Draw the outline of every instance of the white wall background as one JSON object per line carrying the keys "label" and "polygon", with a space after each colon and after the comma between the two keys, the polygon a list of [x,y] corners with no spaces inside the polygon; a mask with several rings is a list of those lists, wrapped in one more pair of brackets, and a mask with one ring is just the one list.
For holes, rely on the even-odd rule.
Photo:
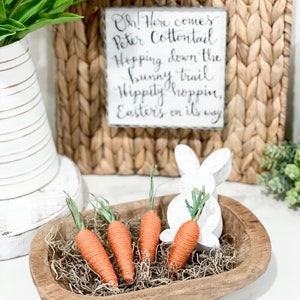
{"label": "white wall background", "polygon": [[[52,32],[49,26],[31,34],[29,38],[31,52],[34,63],[36,67],[37,73],[39,80],[44,101],[53,135],[55,138],[55,93],[55,64],[52,43]],[[286,128],[286,138],[292,139],[296,143],[300,135],[300,64],[300,5],[299,0],[293,0],[293,25],[291,45],[291,56],[289,78],[288,102]]]}

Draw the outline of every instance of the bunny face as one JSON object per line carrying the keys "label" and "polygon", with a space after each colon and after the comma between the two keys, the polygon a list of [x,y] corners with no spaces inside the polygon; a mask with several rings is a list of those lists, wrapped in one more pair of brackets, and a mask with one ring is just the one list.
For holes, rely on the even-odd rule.
{"label": "bunny face", "polygon": [[209,250],[215,247],[220,247],[219,240],[222,233],[223,227],[221,211],[217,198],[216,183],[219,184],[226,180],[230,173],[231,169],[230,151],[225,147],[214,152],[205,160],[201,166],[196,156],[190,147],[183,145],[178,145],[175,149],[175,156],[181,176],[180,181],[180,194],[175,197],[170,203],[167,210],[167,220],[170,228],[163,231],[160,236],[160,239],[165,242],[173,242],[176,233],[181,224],[189,220],[190,216],[185,203],[185,199],[192,205],[191,191],[195,188],[201,189],[204,185],[206,190],[210,195],[210,199],[206,202],[201,215],[198,221],[199,228],[201,233],[198,242],[198,248]]}

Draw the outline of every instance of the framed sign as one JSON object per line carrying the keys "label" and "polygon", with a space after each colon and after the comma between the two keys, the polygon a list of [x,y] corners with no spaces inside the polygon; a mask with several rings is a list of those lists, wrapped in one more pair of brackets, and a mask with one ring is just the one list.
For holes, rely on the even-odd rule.
{"label": "framed sign", "polygon": [[159,7],[153,8],[119,7],[117,8],[106,8],[104,21],[105,27],[107,107],[107,117],[109,126],[189,128],[213,128],[218,129],[224,127],[224,111],[227,13],[224,8],[165,8]]}

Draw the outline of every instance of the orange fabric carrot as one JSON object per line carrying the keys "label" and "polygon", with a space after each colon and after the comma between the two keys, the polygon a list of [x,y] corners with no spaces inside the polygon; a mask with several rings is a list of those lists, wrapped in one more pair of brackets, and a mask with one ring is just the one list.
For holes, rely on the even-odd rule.
{"label": "orange fabric carrot", "polygon": [[140,228],[139,238],[139,242],[140,258],[142,261],[148,258],[150,263],[154,263],[156,256],[156,252],[157,246],[159,242],[159,237],[161,230],[161,222],[160,218],[157,213],[154,209],[154,190],[153,177],[156,170],[156,166],[154,166],[151,171],[150,176],[149,204],[150,208],[143,216],[141,219]]}
{"label": "orange fabric carrot", "polygon": [[187,200],[185,200],[187,208],[189,211],[191,216],[191,220],[184,222],[179,228],[176,234],[169,254],[168,261],[168,265],[170,269],[174,270],[178,270],[182,268],[185,264],[191,253],[196,248],[197,244],[200,234],[200,230],[199,226],[197,222],[200,216],[206,201],[209,199],[210,195],[207,193],[205,193],[205,187],[203,187],[201,192],[196,189],[192,191],[193,206],[190,205]]}
{"label": "orange fabric carrot", "polygon": [[69,208],[76,226],[79,231],[76,236],[75,241],[78,249],[82,256],[96,273],[100,276],[103,281],[104,282],[113,286],[114,287],[118,287],[118,279],[111,262],[101,242],[96,234],[90,230],[86,229],[83,221],[82,221],[80,213],[73,199],[67,194],[66,201]]}
{"label": "orange fabric carrot", "polygon": [[134,280],[135,272],[134,261],[134,255],[132,246],[131,235],[127,227],[120,221],[116,220],[107,200],[103,198],[95,198],[96,202],[101,205],[99,209],[92,203],[96,212],[103,220],[109,224],[108,229],[108,241],[116,261],[118,267],[120,271],[121,275],[125,282],[131,284]]}

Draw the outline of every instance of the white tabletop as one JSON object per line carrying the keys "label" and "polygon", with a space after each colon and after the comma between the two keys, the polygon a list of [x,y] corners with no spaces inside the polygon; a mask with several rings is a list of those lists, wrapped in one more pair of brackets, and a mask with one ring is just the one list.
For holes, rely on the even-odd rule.
{"label": "white tabletop", "polygon": [[[300,286],[299,279],[300,261],[299,257],[300,251],[300,240],[299,236],[300,224],[300,209],[291,209],[285,201],[276,200],[274,196],[267,193],[263,187],[231,182],[226,182],[217,187],[218,193],[233,198],[249,208],[258,218],[265,227],[270,236],[272,247],[272,256],[266,272],[255,282],[221,299],[224,300],[246,300],[261,299],[265,300],[300,299]],[[106,197],[112,205],[147,198],[149,189],[149,176],[121,176],[111,175],[107,176],[85,175],[83,179],[86,191]],[[28,255],[18,258],[4,261],[0,261],[0,300],[39,300],[40,298],[32,281],[28,263]],[[156,196],[178,193],[178,178],[160,177],[155,177]]]}

